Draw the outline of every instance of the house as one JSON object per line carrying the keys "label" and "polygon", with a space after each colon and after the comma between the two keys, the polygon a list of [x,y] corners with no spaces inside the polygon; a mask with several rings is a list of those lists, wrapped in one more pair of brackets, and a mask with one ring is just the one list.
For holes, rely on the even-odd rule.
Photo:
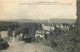
{"label": "house", "polygon": [[35,37],[39,36],[39,37],[43,38],[44,37],[44,33],[43,35],[42,31],[38,31],[38,29],[35,34]]}
{"label": "house", "polygon": [[43,30],[49,30],[47,31],[53,30],[56,28],[54,26],[46,25],[42,24]]}
{"label": "house", "polygon": [[43,24],[42,23],[43,30],[50,30],[50,26],[46,26]]}
{"label": "house", "polygon": [[60,24],[57,24],[56,27],[60,29],[65,31],[69,30],[69,26]]}

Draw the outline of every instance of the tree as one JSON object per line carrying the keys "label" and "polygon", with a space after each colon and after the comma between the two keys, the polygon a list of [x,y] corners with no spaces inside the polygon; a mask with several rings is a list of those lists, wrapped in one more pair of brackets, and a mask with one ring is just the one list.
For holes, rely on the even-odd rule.
{"label": "tree", "polygon": [[80,1],[77,1],[77,19],[74,25],[75,25],[75,27],[65,33],[67,35],[64,35],[64,33],[61,35],[57,36],[57,39],[56,37],[55,41],[57,44],[57,48],[56,46],[57,51],[62,52],[80,52]]}

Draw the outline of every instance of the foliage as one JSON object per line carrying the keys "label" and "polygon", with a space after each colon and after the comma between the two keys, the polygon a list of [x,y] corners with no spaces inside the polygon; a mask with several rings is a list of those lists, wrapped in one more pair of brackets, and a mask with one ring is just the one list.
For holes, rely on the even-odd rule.
{"label": "foliage", "polygon": [[4,39],[0,37],[0,46],[2,44],[3,40]]}
{"label": "foliage", "polygon": [[42,42],[43,44],[44,39],[39,36],[38,35],[35,39],[37,40],[34,41],[38,42]]}
{"label": "foliage", "polygon": [[19,27],[19,23],[15,22],[2,22],[4,21],[0,22],[0,30],[2,31],[6,31],[10,26],[13,30],[18,27]]}
{"label": "foliage", "polygon": [[59,35],[54,39],[53,39],[56,44],[57,42],[57,46],[55,48],[56,51],[59,52],[79,52],[80,50],[79,51],[80,47],[79,45],[80,43],[80,5],[79,7],[80,3],[80,2],[77,2],[77,19],[74,25],[74,27],[71,26],[69,31],[66,31],[64,34],[62,31],[61,35]]}

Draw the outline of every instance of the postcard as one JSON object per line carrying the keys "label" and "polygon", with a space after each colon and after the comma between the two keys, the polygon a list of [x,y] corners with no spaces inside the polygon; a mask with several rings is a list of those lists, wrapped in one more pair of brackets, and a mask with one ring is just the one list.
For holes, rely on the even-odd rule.
{"label": "postcard", "polygon": [[[80,48],[80,42],[79,42],[80,40],[79,35],[78,37],[79,31],[79,15],[80,8],[79,5],[80,1],[72,0],[0,0],[0,52],[78,52]],[[78,30],[76,30],[77,28]],[[75,35],[76,34],[78,35]]]}

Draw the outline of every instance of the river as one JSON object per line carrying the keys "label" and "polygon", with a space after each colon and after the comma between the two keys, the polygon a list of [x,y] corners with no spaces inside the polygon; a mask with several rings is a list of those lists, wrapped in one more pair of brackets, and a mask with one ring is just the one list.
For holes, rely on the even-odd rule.
{"label": "river", "polygon": [[40,43],[26,43],[22,41],[20,41],[20,42],[15,39],[17,38],[10,38],[10,41],[8,42],[9,46],[9,48],[5,50],[0,50],[0,52],[54,52],[56,51],[51,51],[51,48],[48,46],[44,45]]}

